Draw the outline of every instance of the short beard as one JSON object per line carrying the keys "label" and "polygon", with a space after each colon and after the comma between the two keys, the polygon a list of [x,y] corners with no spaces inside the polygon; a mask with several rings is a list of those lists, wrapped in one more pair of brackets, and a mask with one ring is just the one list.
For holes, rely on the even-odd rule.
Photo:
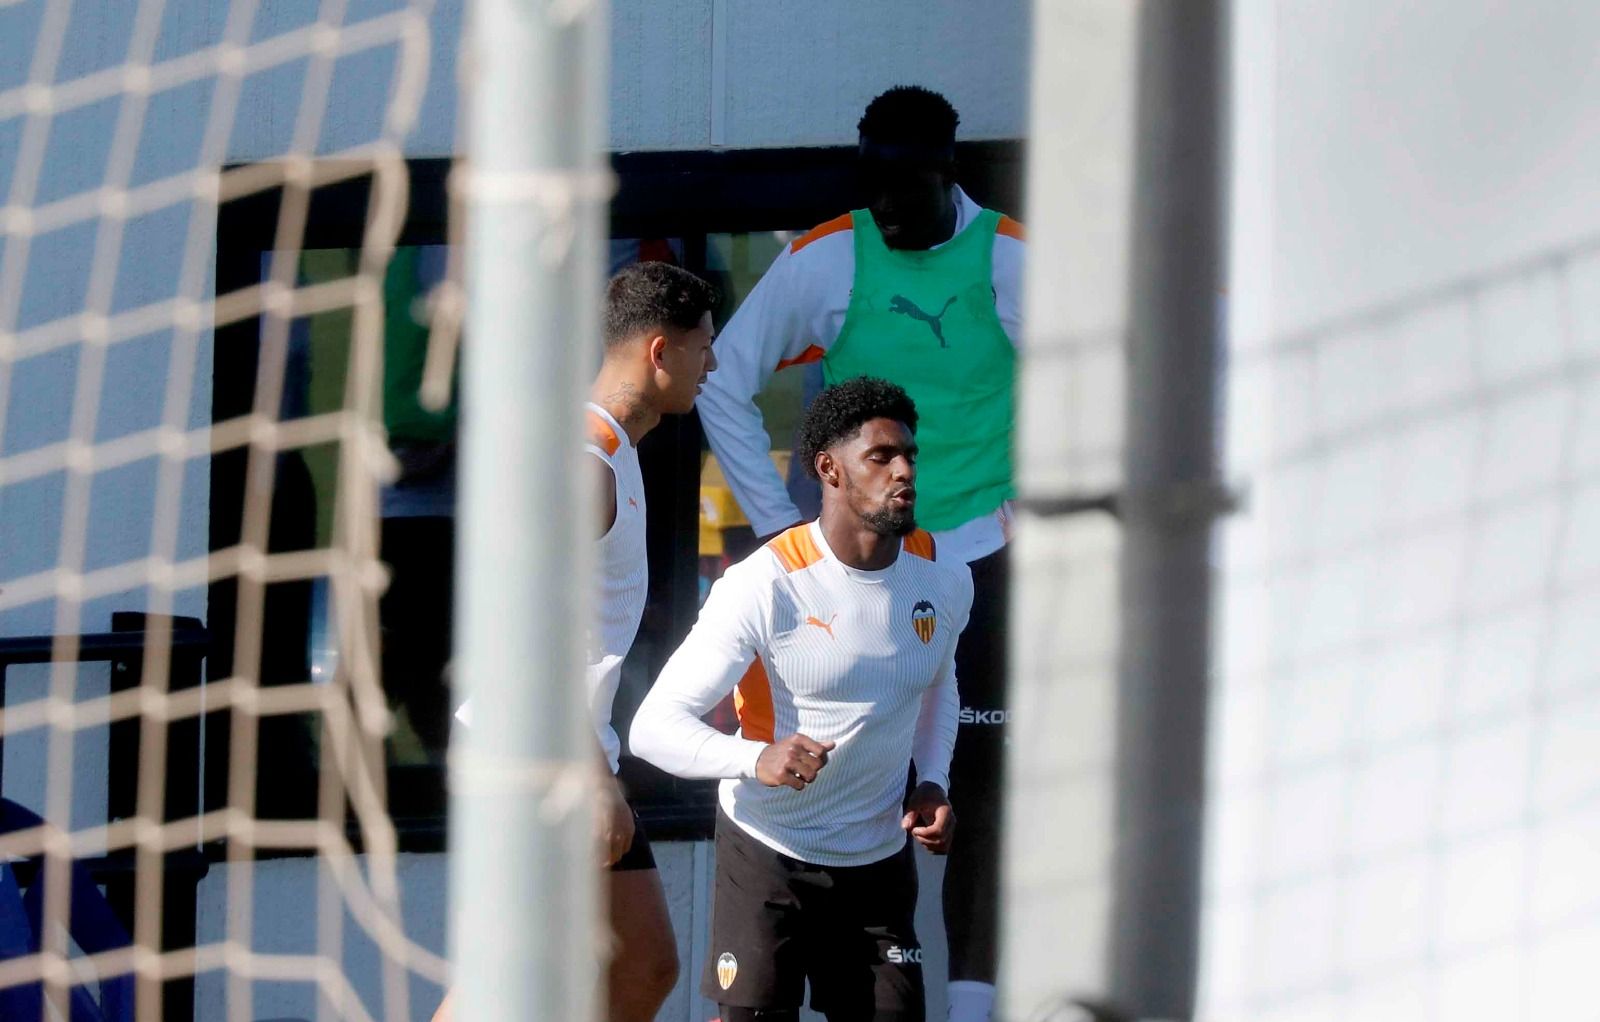
{"label": "short beard", "polygon": [[862,521],[869,531],[883,536],[904,537],[917,529],[913,508],[899,511],[883,508],[862,514]]}

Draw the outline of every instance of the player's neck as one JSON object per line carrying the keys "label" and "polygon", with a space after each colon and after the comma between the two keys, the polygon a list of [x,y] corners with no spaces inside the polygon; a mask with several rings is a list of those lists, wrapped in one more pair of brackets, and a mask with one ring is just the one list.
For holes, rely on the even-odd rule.
{"label": "player's neck", "polygon": [[825,507],[818,523],[825,541],[835,558],[847,566],[858,570],[875,571],[890,567],[897,559],[903,541],[901,537],[884,535],[868,529],[846,510],[841,513],[830,513],[830,509]]}
{"label": "player's neck", "polygon": [[661,416],[648,401],[644,389],[626,373],[604,363],[590,390],[590,400],[610,414],[628,435],[630,441],[635,447],[645,435],[659,423]]}

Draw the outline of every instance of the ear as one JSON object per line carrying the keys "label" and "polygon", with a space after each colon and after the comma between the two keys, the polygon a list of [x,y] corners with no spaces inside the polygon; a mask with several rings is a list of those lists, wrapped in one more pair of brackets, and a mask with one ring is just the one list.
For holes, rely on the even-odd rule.
{"label": "ear", "polygon": [[825,485],[832,486],[839,486],[839,467],[832,455],[825,451],[817,452],[814,465],[819,481]]}
{"label": "ear", "polygon": [[666,369],[664,358],[669,341],[664,334],[654,334],[647,339],[646,346],[651,365],[654,370],[661,371]]}

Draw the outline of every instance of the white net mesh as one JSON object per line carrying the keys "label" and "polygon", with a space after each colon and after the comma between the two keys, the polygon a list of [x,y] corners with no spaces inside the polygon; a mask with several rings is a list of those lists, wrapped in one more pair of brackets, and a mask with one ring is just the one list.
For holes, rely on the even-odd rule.
{"label": "white net mesh", "polygon": [[1251,483],[1251,511],[1226,529],[1223,660],[1215,700],[1205,1008],[1217,1018],[1563,1018],[1585,1001],[1583,962],[1600,943],[1600,890],[1591,867],[1600,844],[1600,769],[1593,751],[1599,728],[1600,547],[1600,248],[1590,240],[1288,336],[1241,337],[1231,374],[1232,464]]}
{"label": "white net mesh", "polygon": [[[94,1001],[106,1019],[196,1017],[410,1018],[446,977],[439,936],[406,928],[387,777],[392,717],[379,677],[378,485],[393,474],[381,418],[386,269],[407,211],[407,167],[401,152],[428,80],[428,3],[99,3],[0,2],[0,579],[4,828],[0,857],[0,1016],[64,1017]],[[239,255],[218,232],[220,209],[268,198],[271,233],[255,279],[240,286],[218,268]],[[355,185],[357,230],[341,260],[304,251],[321,191]],[[308,542],[282,542],[283,465],[317,486],[316,520]],[[221,419],[218,387],[228,372],[246,380],[247,406]],[[263,808],[260,798],[293,780],[305,797]],[[295,599],[307,605],[295,632],[275,628]],[[298,367],[322,358],[311,402]],[[308,626],[323,652],[305,653]]]}

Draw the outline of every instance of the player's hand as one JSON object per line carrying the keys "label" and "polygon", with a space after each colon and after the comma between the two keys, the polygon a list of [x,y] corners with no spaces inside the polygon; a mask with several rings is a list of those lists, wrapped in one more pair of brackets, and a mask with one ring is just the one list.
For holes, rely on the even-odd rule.
{"label": "player's hand", "polygon": [[905,803],[906,812],[901,821],[902,828],[908,831],[917,842],[934,854],[943,855],[949,852],[956,823],[956,817],[943,789],[932,782],[921,782],[913,791]]}
{"label": "player's hand", "polygon": [[828,760],[828,754],[835,746],[834,742],[819,742],[798,733],[768,745],[760,754],[756,764],[756,778],[768,787],[787,786],[798,791],[803,789],[815,779]]}
{"label": "player's hand", "polygon": [[599,792],[595,818],[596,836],[601,866],[608,867],[614,865],[627,852],[633,841],[635,825],[632,811],[625,799],[617,781],[608,774],[599,781]]}

